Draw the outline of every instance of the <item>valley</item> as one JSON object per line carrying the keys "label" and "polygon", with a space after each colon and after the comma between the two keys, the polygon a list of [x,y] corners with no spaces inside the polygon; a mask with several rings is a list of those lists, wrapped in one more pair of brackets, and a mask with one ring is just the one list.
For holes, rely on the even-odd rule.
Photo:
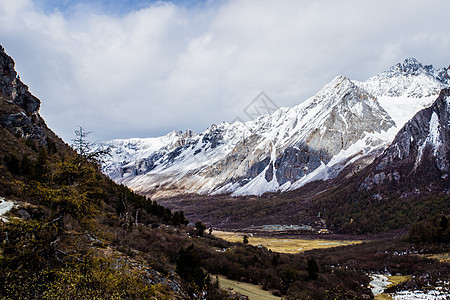
{"label": "valley", "polygon": [[[449,131],[449,96],[447,68],[436,70],[411,58],[363,84],[341,76],[337,77],[314,97],[295,108],[281,110],[248,123],[255,127],[244,129],[240,123],[216,125],[201,134],[173,132],[161,138],[118,140],[111,143],[113,164],[98,158],[105,148],[94,148],[80,127],[71,148],[49,128],[39,113],[41,103],[20,80],[11,57],[1,47],[0,56],[0,236],[0,298],[5,299],[202,299],[215,300],[245,298],[245,292],[257,297],[292,299],[374,299],[370,284],[373,273],[394,279],[398,284],[386,288],[385,293],[394,296],[435,293],[449,294],[450,266],[447,260],[450,240],[448,159]],[[406,97],[425,96],[407,113],[413,115],[405,124],[397,124],[396,115],[390,116],[376,100],[377,94],[373,86],[402,77],[407,85],[396,88]],[[396,97],[391,88],[383,96]],[[171,197],[161,197],[169,190]]]}
{"label": "valley", "polygon": [[[449,266],[445,259],[449,243],[447,220],[450,213],[449,148],[449,116],[450,78],[447,68],[438,69],[423,65],[412,57],[363,82],[356,82],[340,75],[311,98],[294,108],[283,108],[270,115],[261,116],[252,122],[214,125],[202,133],[173,132],[154,143],[149,140],[120,140],[105,142],[113,148],[112,160],[104,166],[104,171],[117,181],[173,210],[182,210],[192,223],[203,222],[213,236],[231,243],[247,243],[254,248],[276,253],[303,255],[323,263],[319,266],[332,272],[341,267],[383,278],[380,287],[372,290],[377,299],[400,299],[430,293],[440,299],[449,288],[446,280],[438,279],[426,290],[424,282],[432,277],[434,267],[422,274],[420,260],[430,258],[438,269],[448,273]],[[223,280],[231,287],[237,288],[241,277],[228,274]],[[233,252],[232,248],[219,247],[215,250],[220,253]],[[159,150],[141,145],[145,143],[159,145]]]}

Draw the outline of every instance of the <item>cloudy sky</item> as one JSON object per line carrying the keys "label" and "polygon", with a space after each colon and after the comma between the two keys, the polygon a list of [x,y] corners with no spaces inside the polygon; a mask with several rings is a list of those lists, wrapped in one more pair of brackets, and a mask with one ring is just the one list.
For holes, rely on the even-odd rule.
{"label": "cloudy sky", "polygon": [[338,75],[344,75],[352,79],[364,80],[411,56],[426,64],[442,67],[450,65],[450,1],[423,0],[378,0],[374,1],[348,0],[229,0],[165,1],[131,0],[0,0],[0,43],[14,59],[21,78],[42,102],[41,113],[50,128],[69,142],[77,125],[94,132],[93,138],[100,140],[119,138],[160,136],[174,129],[202,131],[211,124],[248,118],[243,111],[262,90],[279,106],[294,106],[305,100]]}

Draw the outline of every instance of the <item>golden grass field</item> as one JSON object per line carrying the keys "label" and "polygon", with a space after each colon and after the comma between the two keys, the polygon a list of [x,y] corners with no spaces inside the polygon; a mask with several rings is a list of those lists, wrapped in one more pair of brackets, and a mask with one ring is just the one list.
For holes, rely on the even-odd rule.
{"label": "golden grass field", "polygon": [[252,236],[247,233],[230,232],[220,231],[213,231],[212,234],[229,242],[243,242],[243,236],[247,234],[248,238],[249,244],[256,246],[261,245],[273,251],[283,253],[297,253],[314,249],[327,248],[363,243],[362,241],[336,240],[310,239],[279,238],[273,237]]}
{"label": "golden grass field", "polygon": [[[225,276],[218,275],[219,280],[219,284],[221,288],[230,288],[244,295],[248,296],[250,300],[260,300],[264,299],[271,300],[280,300],[281,298],[273,295],[268,291],[261,289],[258,285],[254,285],[249,283],[239,282],[227,279]],[[215,278],[215,274],[210,277]]]}
{"label": "golden grass field", "polygon": [[374,298],[376,300],[391,300],[393,299],[390,295],[382,293],[382,294],[375,295]]}
{"label": "golden grass field", "polygon": [[394,275],[392,276],[388,276],[389,280],[387,281],[392,282],[388,287],[393,286],[398,284],[412,279],[412,276],[410,275]]}
{"label": "golden grass field", "polygon": [[425,255],[427,258],[436,259],[440,261],[441,262],[450,262],[450,252],[446,252],[446,253],[435,254],[429,255]]}
{"label": "golden grass field", "polygon": [[[364,241],[346,240],[335,240],[313,239],[304,239],[284,238],[270,237],[252,236],[248,233],[219,231],[213,231],[212,234],[229,242],[243,242],[243,236],[247,235],[249,243],[254,246],[261,245],[275,252],[288,253],[292,254],[314,249],[327,248],[361,243]],[[269,291],[265,291],[256,285],[234,281],[219,275],[219,283],[222,288],[230,288],[244,295],[248,295],[250,300],[255,299],[282,299],[272,295]],[[411,275],[402,276],[398,276],[389,276],[389,281],[393,283],[388,286],[395,285],[411,279]],[[375,296],[375,300],[388,300],[393,298],[388,294],[380,294]],[[433,258],[443,260],[448,260],[449,252],[444,255],[441,254],[439,257],[431,257]]]}

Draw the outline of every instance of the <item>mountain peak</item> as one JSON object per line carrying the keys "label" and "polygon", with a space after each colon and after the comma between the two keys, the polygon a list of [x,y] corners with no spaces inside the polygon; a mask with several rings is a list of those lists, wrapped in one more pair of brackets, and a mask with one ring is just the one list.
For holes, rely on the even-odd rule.
{"label": "mountain peak", "polygon": [[367,93],[361,89],[352,81],[348,78],[342,75],[336,77],[329,83],[322,88],[316,95],[313,99],[313,103],[328,103],[327,106],[335,104],[343,100],[348,100],[348,95],[360,94],[363,93]]}
{"label": "mountain peak", "polygon": [[317,95],[327,95],[331,93],[336,94],[338,94],[345,90],[349,89],[350,88],[356,88],[355,84],[348,78],[345,76],[341,75],[336,77],[331,81],[331,82],[326,85],[319,91]]}
{"label": "mountain peak", "polygon": [[340,76],[336,76],[330,83],[331,85],[344,84],[342,83],[348,84],[352,84],[352,81],[347,77],[343,75],[338,75]]}
{"label": "mountain peak", "polygon": [[403,76],[416,76],[423,75],[434,78],[443,83],[446,83],[450,78],[447,73],[447,69],[443,68],[439,69],[435,69],[432,65],[425,65],[421,63],[413,57],[407,57],[403,62],[395,64],[387,70],[380,74],[382,76],[386,76],[390,78],[394,77]]}
{"label": "mountain peak", "polygon": [[[386,107],[394,107],[392,115],[381,105],[378,95],[396,97],[402,96],[420,98],[436,95],[444,84],[437,77],[438,72],[431,67],[424,66],[414,58],[410,58],[365,82],[358,82],[341,75],[334,78],[315,95],[293,108],[286,108],[245,123],[233,124],[225,123],[214,125],[191,138],[180,138],[181,132],[173,132],[177,139],[153,139],[152,148],[140,149],[132,151],[118,149],[115,161],[106,171],[117,181],[143,193],[162,195],[181,192],[212,194],[231,193],[235,195],[259,194],[270,191],[294,189],[310,181],[335,177],[346,165],[350,156],[354,159],[369,155],[370,159],[392,141],[397,129],[393,116],[400,120],[406,115],[405,122],[423,107],[419,104],[411,107],[403,107],[407,101],[390,100]],[[416,72],[417,76],[407,75]]]}
{"label": "mountain peak", "polygon": [[402,62],[396,64],[385,71],[368,79],[368,80],[359,84],[361,86],[372,94],[377,97],[389,96],[390,97],[398,97],[403,96],[413,98],[419,98],[433,96],[437,96],[442,88],[450,87],[450,74],[446,68],[435,69],[432,65],[424,65],[413,57],[409,57]]}
{"label": "mountain peak", "polygon": [[431,65],[425,65],[421,64],[418,60],[412,57],[410,57],[405,59],[402,63],[397,64],[391,68],[398,72],[413,75],[417,75],[423,72],[429,73],[429,72],[433,70],[433,66]]}

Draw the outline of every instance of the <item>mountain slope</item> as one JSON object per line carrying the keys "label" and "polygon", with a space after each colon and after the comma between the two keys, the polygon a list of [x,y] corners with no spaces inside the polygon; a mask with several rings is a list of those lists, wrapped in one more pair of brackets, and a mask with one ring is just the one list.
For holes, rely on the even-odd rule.
{"label": "mountain slope", "polygon": [[403,183],[410,185],[414,184],[417,188],[423,188],[443,190],[450,188],[450,181],[448,177],[450,162],[450,130],[449,103],[450,89],[443,89],[433,105],[418,112],[399,132],[389,147],[375,160],[370,169],[374,171],[365,179],[361,187],[367,190],[370,190],[386,181],[393,181],[400,185]]}
{"label": "mountain slope", "polygon": [[[294,108],[283,108],[270,115],[264,115],[251,122],[214,125],[202,133],[195,135],[189,134],[186,138],[174,133],[160,139],[168,139],[175,136],[180,138],[171,141],[181,145],[173,149],[169,145],[161,148],[144,158],[137,158],[149,148],[144,147],[133,157],[121,157],[124,150],[120,145],[123,141],[112,141],[107,143],[113,150],[113,161],[105,169],[112,178],[142,193],[149,192],[158,188],[185,190],[189,192],[212,193],[258,194],[279,189],[281,185],[298,180],[321,165],[329,162],[331,158],[343,150],[347,150],[356,142],[364,138],[364,142],[369,148],[384,141],[377,136],[395,124],[372,96],[345,77],[337,77],[314,97]],[[129,140],[130,147],[136,149],[143,140]],[[125,174],[120,177],[115,177],[119,174]]]}
{"label": "mountain slope", "polygon": [[312,210],[323,214],[329,226],[334,230],[342,232],[375,232],[403,228],[415,221],[450,213],[450,181],[448,176],[450,153],[449,102],[450,90],[447,88],[442,90],[432,105],[419,111],[415,116],[402,127],[391,144],[371,163],[363,169],[346,175],[342,174],[332,181],[323,183],[322,192],[315,195],[312,200]]}
{"label": "mountain slope", "polygon": [[248,196],[244,197],[183,195],[159,201],[172,209],[183,209],[189,218],[208,220],[211,225],[220,228],[241,230],[269,224],[298,225],[307,224],[319,230],[325,226],[334,233],[372,233],[403,229],[418,220],[434,218],[450,214],[450,181],[448,175],[450,151],[449,131],[449,89],[443,89],[432,105],[419,111],[412,119],[400,129],[390,145],[373,157],[364,156],[346,165],[338,175],[332,179],[310,182],[296,189],[282,193],[270,193],[257,197]]}
{"label": "mountain slope", "polygon": [[[130,235],[130,230],[124,229],[135,221],[148,222],[157,225],[164,223],[178,226],[185,221],[179,212],[175,213],[134,193],[125,187],[117,185],[100,172],[98,165],[79,155],[48,128],[39,114],[40,101],[29,92],[27,86],[22,83],[14,68],[14,62],[0,45],[0,201],[9,205],[1,211],[0,226],[0,299],[74,299],[119,298],[145,299],[156,298],[187,299],[180,276],[175,274],[175,267],[161,259],[135,251],[132,257],[118,250],[127,242],[119,237]],[[161,242],[158,246],[162,249],[172,248]],[[179,235],[186,239],[187,234]]]}
{"label": "mountain slope", "polygon": [[15,154],[21,157],[28,150],[22,143],[18,143],[18,138],[22,138],[29,142],[27,143],[36,147],[41,146],[53,149],[57,148],[66,153],[70,148],[50,130],[47,127],[41,116],[39,115],[40,101],[29,92],[27,86],[21,82],[14,68],[14,61],[5,53],[3,48],[0,46],[0,83],[0,130],[2,131],[0,143],[0,154],[8,154],[13,148]]}
{"label": "mountain slope", "polygon": [[411,58],[364,82],[354,82],[342,76],[337,77],[313,97],[293,108],[281,108],[271,115],[264,115],[251,122],[223,123],[212,126],[202,133],[184,132],[173,132],[164,137],[145,139],[115,140],[104,143],[112,148],[113,158],[103,169],[115,182],[123,183],[141,194],[157,194],[165,196],[181,193],[217,194],[228,193],[235,195],[260,195],[264,192],[294,190],[311,181],[333,178],[348,164],[363,156],[368,156],[368,163],[392,141],[399,129],[419,110],[431,104],[442,87],[448,86],[449,78],[447,69],[434,70],[432,66],[424,66]]}

